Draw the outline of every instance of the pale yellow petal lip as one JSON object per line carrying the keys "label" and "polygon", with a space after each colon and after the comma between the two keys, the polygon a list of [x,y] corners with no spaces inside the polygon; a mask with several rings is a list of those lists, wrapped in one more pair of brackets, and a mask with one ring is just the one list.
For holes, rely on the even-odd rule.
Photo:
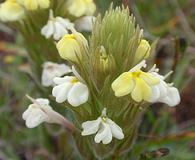
{"label": "pale yellow petal lip", "polygon": [[122,73],[112,84],[111,86],[114,92],[116,97],[121,97],[130,94],[133,100],[137,102],[146,101],[148,101],[152,93],[152,87],[160,83],[160,79],[157,77],[156,77],[149,72],[145,72],[141,70],[142,67],[146,67],[146,62],[147,61],[143,60],[141,62],[136,65],[130,70],[127,72]]}
{"label": "pale yellow petal lip", "polygon": [[124,96],[130,93],[132,92],[130,91],[132,91],[134,87],[134,83],[133,78],[131,73],[127,72],[124,73],[117,78],[112,84],[111,86],[114,92],[115,92],[115,96],[119,97]]}
{"label": "pale yellow petal lip", "polygon": [[19,6],[21,5],[17,3],[16,0],[8,0],[0,4],[0,20],[5,21],[3,22],[12,21],[16,21],[22,19],[24,15],[24,10],[22,6]]}
{"label": "pale yellow petal lip", "polygon": [[94,2],[91,0],[69,0],[67,3],[68,12],[72,15],[76,17],[80,17],[86,15],[86,16],[90,16],[93,15],[96,10],[96,6]]}
{"label": "pale yellow petal lip", "polygon": [[79,57],[81,59],[82,57],[80,49],[80,43],[79,45],[80,41],[82,43],[87,43],[85,38],[79,33],[75,33],[77,34],[68,34],[66,35],[58,42],[56,47],[57,47],[59,53],[62,58],[73,62],[77,62]]}
{"label": "pale yellow petal lip", "polygon": [[148,100],[148,99],[151,95],[151,89],[147,84],[145,81],[140,78],[136,78],[136,84],[134,90],[133,90],[131,95],[133,100],[135,100],[137,102],[141,102],[143,100]]}

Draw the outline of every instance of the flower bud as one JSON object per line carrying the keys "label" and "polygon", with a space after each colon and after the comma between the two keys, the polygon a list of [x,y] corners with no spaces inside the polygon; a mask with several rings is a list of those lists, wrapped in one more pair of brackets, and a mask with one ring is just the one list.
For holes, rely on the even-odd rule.
{"label": "flower bud", "polygon": [[94,2],[92,1],[94,0],[69,0],[68,3],[68,10],[70,14],[76,16],[76,17],[80,17],[84,15],[91,16],[89,15],[93,15],[96,9],[96,6]]}
{"label": "flower bud", "polygon": [[64,36],[57,44],[57,48],[59,53],[61,57],[62,58],[66,60],[69,60],[73,62],[78,62],[78,58],[80,59],[82,58],[80,46],[81,44],[86,45],[87,45],[87,41],[83,35],[77,32],[78,33],[69,34]]}
{"label": "flower bud", "polygon": [[100,70],[102,70],[104,72],[108,72],[112,70],[115,66],[115,63],[113,58],[109,55],[107,55],[105,48],[102,46],[101,45],[100,54],[101,54],[100,59]]}
{"label": "flower bud", "polygon": [[22,18],[24,14],[24,9],[15,1],[17,0],[6,0],[5,2],[0,5],[0,20],[5,21],[14,21],[18,20]]}
{"label": "flower bud", "polygon": [[135,56],[135,62],[138,63],[143,60],[149,57],[150,53],[151,47],[147,40],[143,39],[142,39],[136,51]]}
{"label": "flower bud", "polygon": [[100,60],[100,64],[102,67],[104,72],[105,71],[109,70],[109,59],[107,58],[103,58],[101,55]]}

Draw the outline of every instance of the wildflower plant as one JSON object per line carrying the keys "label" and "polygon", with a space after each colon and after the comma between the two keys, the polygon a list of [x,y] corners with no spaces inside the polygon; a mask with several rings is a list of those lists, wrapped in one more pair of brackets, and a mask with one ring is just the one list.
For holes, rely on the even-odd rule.
{"label": "wildflower plant", "polygon": [[[22,5],[25,12],[25,18],[11,24],[16,26],[23,36],[27,50],[31,59],[32,71],[35,81],[38,82],[38,87],[45,91],[45,87],[51,87],[41,96],[47,96],[52,101],[56,101],[55,106],[51,107],[47,99],[34,99],[28,96],[32,103],[24,113],[23,118],[26,122],[27,127],[32,128],[44,122],[60,124],[71,130],[74,138],[74,142],[80,154],[80,158],[87,159],[126,159],[126,155],[130,152],[137,137],[138,130],[144,111],[149,108],[151,103],[161,102],[171,106],[177,105],[180,101],[179,93],[172,83],[168,84],[165,80],[169,74],[162,76],[154,64],[147,66],[147,58],[154,54],[155,42],[151,44],[144,38],[143,31],[136,23],[134,16],[130,14],[129,10],[122,7],[110,8],[103,17],[99,15],[96,19],[90,18],[93,22],[91,35],[87,38],[77,31],[72,22],[82,16],[92,16],[95,11],[95,5],[92,0],[73,0],[62,3],[65,1],[57,0],[52,1],[37,0],[32,3],[29,1],[18,1],[18,5]],[[68,121],[65,117],[54,111],[56,106],[61,106],[72,112],[72,122]],[[79,28],[89,28],[83,26],[87,22],[85,17],[85,23]],[[68,21],[67,17],[71,18]]]}
{"label": "wildflower plant", "polygon": [[[136,138],[139,125],[141,121],[141,116],[151,103],[149,102],[163,102],[169,104],[168,100],[163,101],[157,98],[152,101],[152,97],[158,97],[156,90],[165,97],[169,97],[170,91],[167,83],[160,81],[164,80],[163,76],[159,75],[158,70],[155,66],[147,71],[147,67],[146,60],[152,52],[155,44],[151,45],[143,37],[143,32],[135,22],[133,15],[129,16],[129,9],[117,8],[113,11],[112,7],[105,15],[103,20],[100,15],[95,22],[88,44],[86,44],[86,40],[81,36],[77,37],[77,33],[73,30],[73,35],[68,40],[66,36],[56,44],[61,57],[71,62],[75,67],[79,75],[89,90],[89,97],[87,102],[75,108],[66,103],[65,105],[74,112],[78,123],[75,125],[82,130],[82,135],[86,137],[81,138],[80,134],[75,134],[78,148],[87,159],[92,159],[94,156],[104,158],[112,156],[121,157],[125,155],[131,148]],[[175,101],[174,105],[178,104],[180,100],[178,92],[173,93]],[[165,91],[160,89],[161,84]]]}

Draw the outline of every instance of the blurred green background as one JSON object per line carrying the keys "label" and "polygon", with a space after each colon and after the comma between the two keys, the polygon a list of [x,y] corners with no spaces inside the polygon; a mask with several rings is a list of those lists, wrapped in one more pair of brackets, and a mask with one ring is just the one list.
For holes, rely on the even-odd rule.
{"label": "blurred green background", "polygon": [[[194,67],[195,47],[195,0],[129,0],[131,1],[124,0],[96,0],[98,11],[103,14],[109,7],[112,1],[115,6],[123,4],[128,5],[131,11],[135,16],[139,25],[146,30],[145,36],[150,40],[154,40],[160,38],[157,49],[156,62],[163,70],[165,74],[167,70],[173,69],[177,72],[171,77],[175,84],[181,90],[182,101],[180,105],[175,108],[169,108],[156,105],[149,109],[144,118],[145,120],[141,126],[138,141],[136,142],[134,150],[129,153],[135,160],[140,159],[158,159],[159,155],[159,149],[164,148],[166,157],[162,155],[162,160],[195,160],[195,132],[194,128],[195,108],[195,83],[194,79],[195,71]],[[61,134],[60,128],[55,128],[55,133],[48,125],[42,125],[34,129],[29,129],[25,127],[24,122],[21,117],[23,112],[29,104],[25,97],[26,93],[38,96],[34,88],[34,84],[29,74],[29,66],[26,54],[22,47],[20,35],[15,31],[8,28],[2,23],[0,23],[0,104],[0,159],[5,160],[52,160],[71,159],[67,153],[66,148],[62,149],[57,141],[58,138]]]}

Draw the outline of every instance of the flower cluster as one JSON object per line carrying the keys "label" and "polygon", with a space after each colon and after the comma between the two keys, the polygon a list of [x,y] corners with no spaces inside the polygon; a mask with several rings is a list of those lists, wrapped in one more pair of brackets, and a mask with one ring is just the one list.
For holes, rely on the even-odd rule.
{"label": "flower cluster", "polygon": [[[158,70],[155,66],[147,72],[146,72],[141,69],[147,67],[145,59],[140,62],[128,71],[123,73],[114,80],[111,87],[116,97],[121,97],[130,95],[132,96],[128,98],[136,102],[136,103],[147,102],[151,103],[162,102],[170,106],[175,106],[180,102],[180,98],[178,90],[171,84],[166,83],[165,80],[167,76],[163,76],[158,73]],[[57,77],[53,78],[54,86],[52,93],[52,95],[56,98],[56,102],[61,103],[68,101],[68,103],[74,107],[77,107],[87,102],[88,101],[89,93],[90,92],[85,82],[77,72],[75,73],[75,69],[72,69],[75,74],[76,75],[72,76]],[[124,134],[121,128],[113,121],[106,116],[106,108],[102,110],[102,115],[98,118],[96,120],[83,122],[82,126],[83,130],[82,135],[85,136],[97,133],[94,139],[96,143],[100,143],[107,144],[111,142],[113,137],[120,140],[124,138]],[[77,39],[71,35],[65,36],[57,45],[60,55],[68,60],[75,62],[77,59],[76,53],[80,53],[80,44],[86,43],[86,41],[80,33],[75,33],[82,37]],[[137,54],[141,53],[143,55],[148,52],[149,45],[145,40],[141,40],[136,53]],[[52,77],[54,77],[52,73],[56,72],[58,68],[54,68],[51,72]],[[63,70],[67,73],[67,68]],[[141,57],[141,55],[137,55],[137,57]]]}
{"label": "flower cluster", "polygon": [[[75,136],[85,136],[77,139],[79,145],[87,144],[86,146],[91,146],[95,143],[102,143],[108,146],[107,144],[113,144],[114,148],[125,148],[133,143],[137,131],[139,118],[147,107],[151,104],[156,103],[164,103],[171,107],[176,106],[180,101],[180,97],[178,89],[174,87],[174,83],[168,83],[167,78],[171,72],[164,76],[160,74],[159,70],[154,64],[146,66],[151,61],[147,62],[154,50],[154,45],[144,38],[143,31],[135,23],[135,18],[129,14],[129,10],[122,8],[111,9],[105,13],[104,18],[98,17],[92,17],[96,9],[95,3],[91,0],[67,0],[63,2],[63,7],[56,4],[58,1],[46,0],[7,0],[0,5],[0,19],[5,22],[22,21],[17,24],[25,40],[28,41],[27,48],[32,64],[32,72],[37,73],[33,77],[46,96],[50,97],[55,106],[64,106],[73,113],[70,117],[75,120],[71,122],[51,108],[48,99],[41,98],[35,99],[28,96],[32,103],[24,113],[22,117],[26,122],[26,127],[33,128],[44,122],[62,125],[71,130],[75,129]],[[91,32],[91,36],[89,39],[84,36],[83,31]],[[95,144],[97,150],[100,151],[97,144]],[[34,18],[38,19],[35,24]],[[59,9],[54,7],[59,6]],[[38,43],[34,44],[35,40]],[[148,67],[154,65],[152,68]]]}

